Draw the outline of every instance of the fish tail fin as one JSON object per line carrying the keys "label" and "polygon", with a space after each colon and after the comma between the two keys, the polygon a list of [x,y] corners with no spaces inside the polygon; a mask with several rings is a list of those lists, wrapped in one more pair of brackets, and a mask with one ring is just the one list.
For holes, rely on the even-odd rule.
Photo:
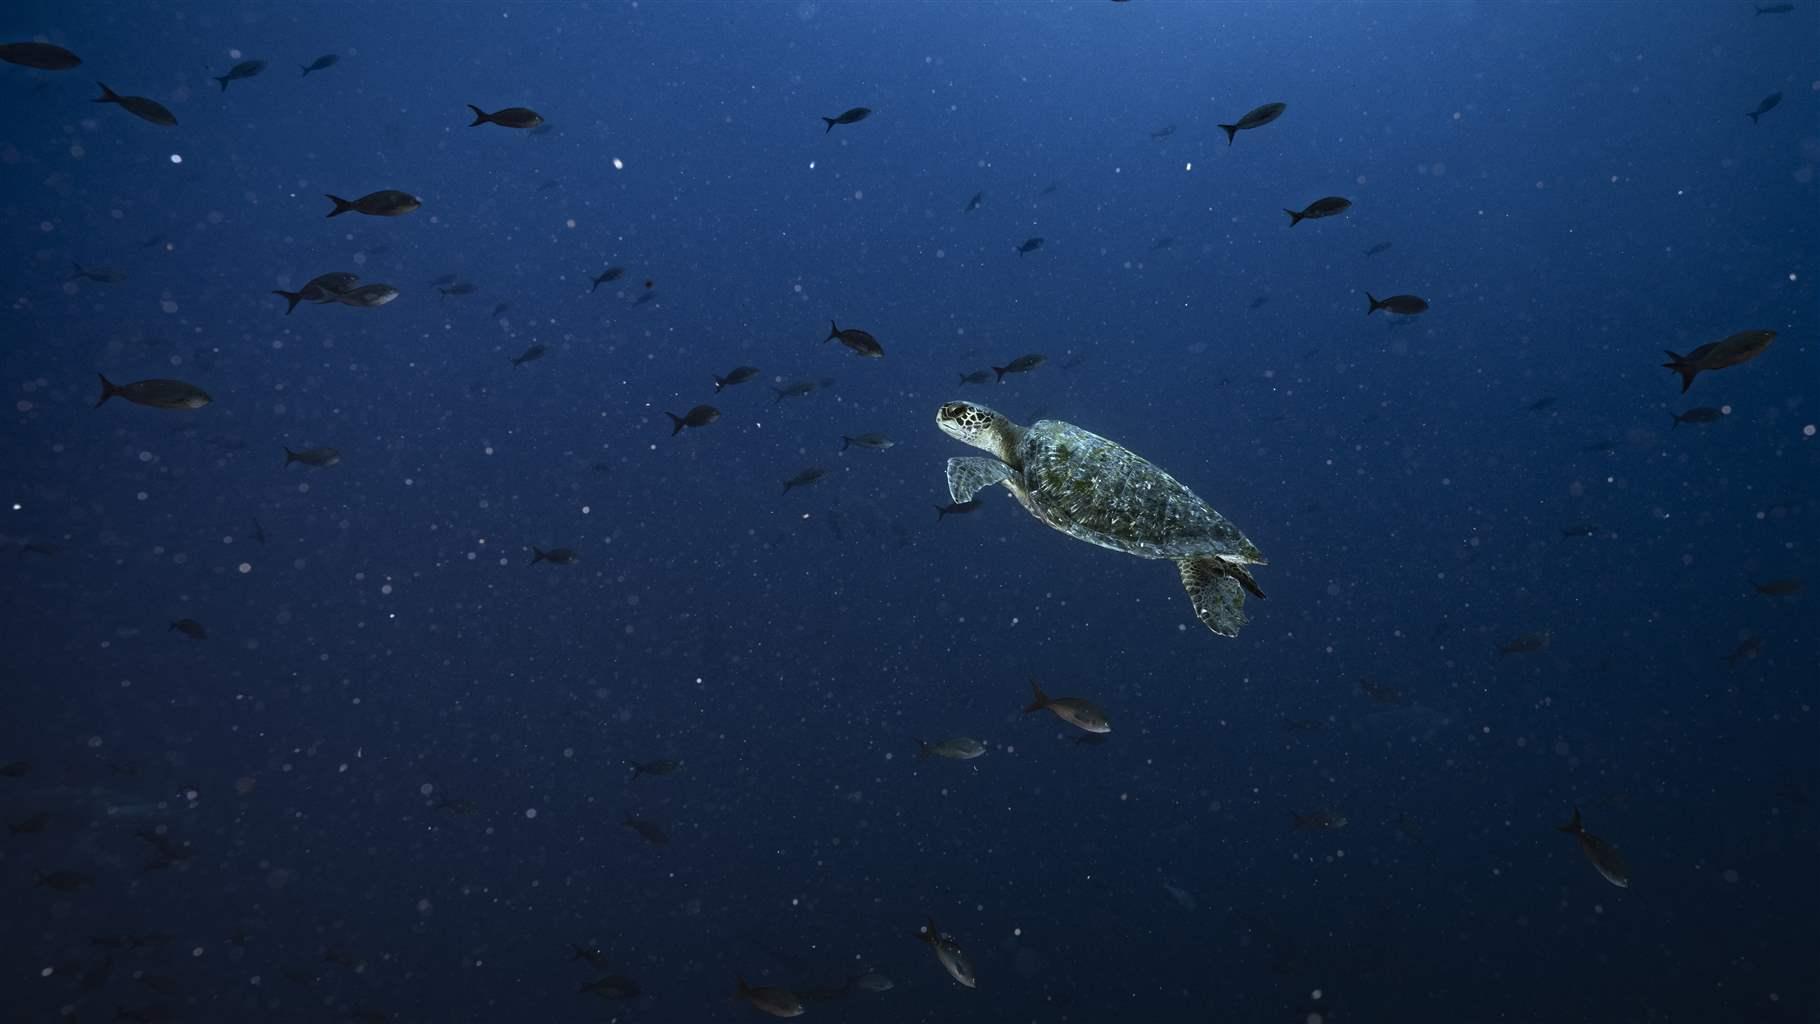
{"label": "fish tail fin", "polygon": [[1022,710],[1026,714],[1041,710],[1049,706],[1049,698],[1043,691],[1035,677],[1030,677],[1030,683],[1033,693],[1033,701]]}
{"label": "fish tail fin", "polygon": [[629,759],[625,759],[624,763],[633,770],[632,780],[636,780],[643,772],[641,765],[636,761]]}
{"label": "fish tail fin", "polygon": [[474,114],[474,119],[469,126],[472,127],[481,125],[491,120],[490,116],[478,107],[472,104],[466,104]]}
{"label": "fish tail fin", "polygon": [[1366,291],[1369,305],[1368,311],[1368,315],[1375,313],[1376,309],[1383,308],[1383,303],[1378,300],[1368,291]]}
{"label": "fish tail fin", "polygon": [[934,508],[938,515],[938,522],[944,518],[947,513],[947,509],[941,505],[935,505]]}
{"label": "fish tail fin", "polygon": [[919,748],[917,757],[924,760],[931,756],[931,748],[929,743],[917,737],[916,742]]}
{"label": "fish tail fin", "polygon": [[840,450],[844,452],[851,446],[852,440],[849,436],[843,435],[842,438],[843,443]]}
{"label": "fish tail fin", "polygon": [[285,297],[288,303],[287,315],[293,313],[296,305],[303,299],[304,293],[300,291],[296,292],[285,291],[286,290],[274,290],[273,293]]}
{"label": "fish tail fin", "polygon": [[1672,424],[1671,426],[1671,430],[1677,428],[1683,420],[1682,416],[1671,411],[1670,412]]}
{"label": "fish tail fin", "polygon": [[680,433],[684,428],[685,422],[683,418],[670,413],[666,412],[667,416],[672,419],[674,425],[672,435],[673,437]]}
{"label": "fish tail fin", "polygon": [[1752,112],[1745,115],[1752,120],[1753,126],[1759,123],[1760,113]]}
{"label": "fish tail fin", "polygon": [[229,82],[231,80],[230,76],[212,76],[213,80],[217,81],[220,87],[220,91],[225,92]]}
{"label": "fish tail fin", "polygon": [[546,560],[546,553],[533,545],[534,556],[531,565]]}
{"label": "fish tail fin", "polygon": [[72,265],[74,272],[68,280],[72,281],[80,279],[86,275],[86,271],[82,268],[79,262],[72,260]]}
{"label": "fish tail fin", "polygon": [[330,194],[325,194],[325,197],[330,199],[335,205],[334,209],[326,216],[332,218],[355,209],[356,204],[340,197]]}
{"label": "fish tail fin", "polygon": [[1665,350],[1671,361],[1660,365],[1678,373],[1682,379],[1682,394],[1687,393],[1695,377],[1700,371],[1699,367],[1690,362],[1687,358],[1670,350]]}
{"label": "fish tail fin", "polygon": [[1225,131],[1228,137],[1229,146],[1233,144],[1238,126],[1234,124],[1219,124],[1218,127]]}
{"label": "fish tail fin", "polygon": [[779,404],[785,396],[784,390],[779,388],[772,388],[777,397],[776,397],[773,404]]}
{"label": "fish tail fin", "polygon": [[171,631],[175,631],[179,628],[177,622],[173,620],[170,624],[167,632]]}
{"label": "fish tail fin", "polygon": [[98,103],[119,102],[121,97],[102,82],[96,81],[102,92],[102,96],[92,101]]}
{"label": "fish tail fin", "polygon": [[726,385],[726,380],[718,375],[713,375],[714,383],[714,389],[716,394],[721,393]]}
{"label": "fish tail fin", "polygon": [[295,452],[288,448],[288,446],[283,447],[286,456],[284,464],[286,467],[297,460],[297,456]]}
{"label": "fish tail fin", "polygon": [[102,374],[98,373],[101,390],[95,405],[97,408],[111,398],[120,393],[118,388]]}
{"label": "fish tail fin", "polygon": [[1557,826],[1557,830],[1566,833],[1578,835],[1584,831],[1581,813],[1576,806],[1573,810],[1572,818],[1568,824]]}
{"label": "fish tail fin", "polygon": [[992,368],[996,375],[996,383],[1002,383],[1003,378],[1008,371],[1007,368],[1003,367],[993,366]]}
{"label": "fish tail fin", "polygon": [[824,340],[824,342],[838,338],[840,334],[836,321],[831,319],[830,323],[831,327],[830,334]]}
{"label": "fish tail fin", "polygon": [[299,77],[307,77],[311,70],[310,66],[300,66],[302,70],[302,75]]}
{"label": "fish tail fin", "polygon": [[825,130],[825,134],[829,133],[835,125],[836,121],[834,118],[822,117],[827,126]]}
{"label": "fish tail fin", "polygon": [[1285,209],[1283,211],[1291,217],[1290,226],[1294,227],[1304,218],[1303,214],[1297,211]]}
{"label": "fish tail fin", "polygon": [[783,483],[783,489],[782,493],[787,495],[788,491],[795,485],[790,480]]}

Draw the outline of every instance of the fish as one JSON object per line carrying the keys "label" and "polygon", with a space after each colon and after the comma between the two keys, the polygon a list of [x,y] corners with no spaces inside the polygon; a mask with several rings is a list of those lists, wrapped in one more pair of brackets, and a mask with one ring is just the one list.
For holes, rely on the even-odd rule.
{"label": "fish", "polygon": [[444,297],[453,296],[464,296],[476,293],[479,287],[471,282],[459,282],[450,286],[437,289]]}
{"label": "fish", "polygon": [[418,197],[399,190],[388,189],[373,192],[352,201],[330,194],[324,194],[335,206],[326,216],[332,218],[348,212],[355,212],[371,216],[400,216],[418,210],[423,204]]}
{"label": "fish", "polygon": [[791,383],[781,388],[772,388],[777,395],[776,404],[787,398],[806,396],[819,388],[826,388],[833,384],[832,379],[825,379],[815,380],[803,380]]}
{"label": "fish", "polygon": [[496,320],[500,318],[510,307],[509,303],[501,302],[494,307],[490,314],[490,318]]}
{"label": "fish", "polygon": [[633,830],[648,844],[660,846],[668,845],[670,841],[670,836],[664,828],[654,821],[626,814],[622,822],[624,826]]}
{"label": "fish", "polygon": [[997,366],[991,367],[996,375],[997,382],[1002,383],[1003,379],[1007,374],[1028,372],[1042,365],[1046,360],[1046,355],[1032,353],[1015,358],[1002,367]]}
{"label": "fish", "polygon": [[103,83],[97,82],[103,94],[92,103],[114,103],[143,120],[162,126],[176,126],[178,122],[170,110],[159,103],[146,97],[134,96],[120,96]]}
{"label": "fish", "polygon": [[609,1000],[634,999],[642,993],[637,982],[626,976],[610,975],[582,985],[579,992],[596,995]]}
{"label": "fish", "polygon": [[535,361],[543,357],[547,351],[546,347],[541,344],[532,344],[522,354],[509,360],[515,368],[529,362]]}
{"label": "fish", "polygon": [[931,916],[924,929],[919,930],[916,937],[931,947],[941,965],[953,979],[969,989],[977,988],[977,981],[975,971],[971,961],[952,936],[941,932]]}
{"label": "fish", "polygon": [[826,117],[820,118],[827,124],[824,135],[830,132],[835,125],[850,125],[866,119],[872,112],[871,108],[861,107],[854,107],[834,117]]}
{"label": "fish", "polygon": [[1260,308],[1269,302],[1269,295],[1259,295],[1250,301],[1248,305],[1248,309],[1255,310]]}
{"label": "fish", "polygon": [[300,302],[324,304],[337,302],[339,296],[354,288],[358,281],[357,275],[347,272],[331,272],[314,277],[300,289],[294,292],[276,289],[272,293],[285,298],[288,304],[287,315],[291,314]]}
{"label": "fish", "polygon": [[1761,101],[1755,110],[1746,114],[1754,124],[1758,123],[1761,116],[1780,104],[1782,97],[1782,93],[1778,91],[1767,96]]}
{"label": "fish", "polygon": [[400,294],[397,288],[388,284],[375,283],[357,287],[336,295],[334,301],[356,308],[377,308],[394,300]]}
{"label": "fish", "polygon": [[1773,14],[1783,14],[1792,12],[1795,9],[1793,3],[1780,3],[1766,6],[1759,6],[1755,7],[1756,15]]}
{"label": "fish", "polygon": [[1549,631],[1544,630],[1524,634],[1502,645],[1498,649],[1500,656],[1538,652],[1546,649],[1550,645],[1551,635]]}
{"label": "fish", "polygon": [[62,893],[74,893],[90,887],[94,884],[94,878],[86,873],[70,870],[53,870],[53,871],[37,873],[35,881],[36,886],[49,888]]}
{"label": "fish", "polygon": [[1774,598],[1794,596],[1802,591],[1804,587],[1803,581],[1798,578],[1782,578],[1759,584],[1753,581],[1751,585],[1757,593]]}
{"label": "fish", "polygon": [[963,212],[968,213],[972,212],[980,207],[983,202],[984,193],[981,191],[974,194],[970,199],[964,208]]}
{"label": "fish", "polygon": [[668,776],[673,774],[682,767],[682,762],[668,759],[659,759],[642,762],[628,759],[624,763],[633,770],[631,778],[634,781],[643,775],[658,776]]}
{"label": "fish", "polygon": [[1400,690],[1367,678],[1360,681],[1359,690],[1372,701],[1377,704],[1393,706],[1401,706],[1409,703],[1408,697]]}
{"label": "fish", "polygon": [[728,372],[724,377],[713,375],[714,389],[717,394],[721,392],[727,387],[739,384],[752,379],[759,375],[761,371],[757,368],[748,366],[737,366]]}
{"label": "fish", "polygon": [[1160,141],[1172,136],[1177,130],[1175,124],[1170,124],[1161,128],[1153,130],[1149,133],[1153,140]]}
{"label": "fish", "polygon": [[578,553],[572,549],[560,547],[546,551],[533,546],[532,550],[534,554],[532,565],[543,562],[559,565],[567,565],[576,563],[579,559]]}
{"label": "fish", "polygon": [[543,117],[535,111],[524,107],[508,107],[490,114],[471,104],[466,104],[475,116],[469,127],[473,127],[489,123],[504,127],[517,129],[536,128],[544,123]]}
{"label": "fish", "polygon": [[1683,356],[1669,350],[1665,350],[1671,361],[1660,365],[1679,374],[1682,379],[1682,393],[1686,394],[1698,373],[1736,366],[1756,358],[1775,340],[1777,332],[1768,330],[1752,330],[1735,333],[1720,341],[1703,344]]}
{"label": "fish", "polygon": [[950,514],[964,514],[977,510],[982,504],[982,499],[975,498],[962,502],[953,502],[947,505],[938,505],[934,506],[938,514],[938,522]]}
{"label": "fish", "polygon": [[1326,723],[1321,719],[1303,719],[1283,718],[1280,722],[1280,729],[1285,732],[1300,733],[1317,731],[1323,729]]}
{"label": "fish", "polygon": [[916,740],[919,746],[918,759],[926,759],[932,756],[945,759],[962,760],[970,760],[982,756],[986,751],[985,743],[969,737],[955,737],[932,744],[920,739]]}
{"label": "fish", "polygon": [[787,1018],[803,1015],[804,1010],[803,1001],[794,993],[781,988],[767,986],[751,987],[742,976],[737,981],[737,996],[761,1011],[774,1017]]}
{"label": "fish", "polygon": [[328,447],[310,448],[296,452],[284,446],[285,457],[284,467],[296,462],[310,467],[323,468],[334,466],[341,461],[341,454],[338,449]]}
{"label": "fish", "polygon": [[1176,242],[1175,238],[1171,236],[1164,236],[1156,240],[1151,247],[1150,251],[1154,252],[1161,251],[1173,248]]}
{"label": "fish", "polygon": [[336,54],[327,54],[317,57],[311,64],[302,66],[302,78],[313,72],[326,69],[338,63],[340,57]]}
{"label": "fish", "polygon": [[0,765],[0,777],[18,779],[30,774],[32,770],[32,762],[21,760],[16,760]]}
{"label": "fish", "polygon": [[1557,830],[1574,836],[1581,850],[1603,878],[1611,884],[1620,888],[1628,888],[1630,884],[1628,867],[1614,846],[1589,832],[1584,827],[1580,810],[1575,806],[1571,821],[1565,825],[1557,826]]}
{"label": "fish", "polygon": [[1583,538],[1596,536],[1600,529],[1598,524],[1582,524],[1561,528],[1560,532],[1563,539]]}
{"label": "fish", "polygon": [[1217,125],[1228,135],[1229,147],[1233,142],[1238,131],[1258,128],[1273,122],[1284,112],[1287,104],[1280,102],[1272,102],[1258,107],[1245,114],[1235,124],[1223,124]]}
{"label": "fish", "polygon": [[958,374],[959,380],[959,385],[976,384],[984,384],[994,380],[994,372],[990,368]]}
{"label": "fish", "polygon": [[642,305],[654,301],[656,296],[654,291],[647,290],[643,292],[633,301],[633,305]]}
{"label": "fish", "polygon": [[1045,243],[1045,238],[1034,236],[1027,239],[1017,247],[1017,252],[1021,256],[1041,249]]}
{"label": "fish", "polygon": [[8,827],[10,833],[17,835],[37,834],[43,832],[51,820],[51,815],[45,811],[40,811],[16,822],[9,822]]}
{"label": "fish", "polygon": [[1556,403],[1558,399],[1554,396],[1545,396],[1525,405],[1524,410],[1531,412],[1542,412],[1552,408]]}
{"label": "fish", "polygon": [[117,386],[102,374],[97,374],[102,390],[95,404],[96,409],[113,397],[119,397],[135,404],[167,410],[192,410],[202,408],[212,400],[208,393],[187,382],[164,379],[148,379]]}
{"label": "fish", "polygon": [[266,67],[266,61],[257,59],[242,61],[234,65],[224,76],[214,76],[213,80],[217,81],[222,92],[226,91],[228,84],[234,81],[254,77],[263,72]]}
{"label": "fish", "polygon": [[479,807],[474,801],[462,798],[443,797],[431,805],[432,810],[446,811],[461,816],[473,814]]}
{"label": "fish", "polygon": [[1330,196],[1316,200],[1300,211],[1286,209],[1283,211],[1291,217],[1290,226],[1294,227],[1305,219],[1317,219],[1329,217],[1342,213],[1352,205],[1350,200],[1342,197]]}
{"label": "fish", "polygon": [[715,422],[721,414],[717,408],[706,404],[693,407],[683,416],[665,412],[674,423],[672,435],[674,437],[686,428],[699,428]]}
{"label": "fish", "polygon": [[1713,423],[1721,419],[1725,414],[1723,410],[1715,407],[1695,407],[1677,415],[1671,410],[1672,430],[1684,423],[1698,425]]}
{"label": "fish", "polygon": [[848,981],[848,987],[857,989],[861,991],[877,993],[892,990],[895,986],[893,980],[886,975],[876,970],[869,970],[857,975],[851,976]]}
{"label": "fish", "polygon": [[608,283],[618,280],[625,272],[625,267],[611,266],[591,279],[593,284],[590,290],[591,293],[604,283]]}
{"label": "fish", "polygon": [[1363,254],[1367,257],[1371,257],[1382,253],[1392,248],[1392,243],[1388,242],[1381,242],[1373,245],[1365,250]]}
{"label": "fish", "polygon": [[824,341],[837,340],[860,356],[870,358],[882,358],[884,354],[882,347],[875,337],[863,330],[855,329],[840,329],[835,322],[831,320],[831,331]]}
{"label": "fish", "polygon": [[253,518],[253,524],[255,529],[253,537],[256,542],[263,545],[267,542],[267,536],[262,526],[257,518]]}
{"label": "fish", "polygon": [[1298,831],[1330,831],[1342,829],[1349,823],[1349,818],[1342,813],[1329,809],[1321,809],[1305,814],[1292,812],[1292,829]]}
{"label": "fish", "polygon": [[1192,893],[1183,887],[1176,885],[1165,879],[1161,881],[1161,885],[1175,903],[1183,909],[1189,911],[1198,911],[1198,902]]}
{"label": "fish", "polygon": [[202,623],[190,618],[184,618],[171,622],[168,631],[175,631],[192,640],[197,641],[206,640],[208,636],[206,628]]}
{"label": "fish", "polygon": [[572,956],[570,961],[581,960],[597,968],[605,969],[608,962],[607,956],[600,949],[582,946],[578,944],[571,944]]}
{"label": "fish", "polygon": [[1736,668],[1741,661],[1754,659],[1760,655],[1762,645],[1762,641],[1760,637],[1751,636],[1744,639],[1727,655],[1722,658],[1731,668]]}
{"label": "fish", "polygon": [[37,42],[0,43],[0,61],[41,70],[67,70],[78,66],[83,62],[76,54],[69,50],[53,44]]}
{"label": "fish", "polygon": [[1103,710],[1085,698],[1071,697],[1052,698],[1043,691],[1035,678],[1031,678],[1030,683],[1033,693],[1032,702],[1023,708],[1024,715],[1047,709],[1063,721],[1089,733],[1106,733],[1111,731],[1109,720]]}
{"label": "fish", "polygon": [[782,489],[785,494],[794,487],[807,486],[817,482],[826,475],[826,470],[819,467],[811,467],[803,470],[785,482]]}
{"label": "fish", "polygon": [[1394,295],[1382,300],[1377,299],[1367,290],[1368,305],[1368,316],[1380,309],[1385,309],[1394,314],[1405,316],[1412,316],[1425,312],[1430,308],[1427,301],[1414,295]]}
{"label": "fish", "polygon": [[883,433],[874,432],[855,436],[842,436],[843,443],[840,450],[844,451],[853,446],[857,446],[877,450],[884,450],[895,446],[896,442]]}
{"label": "fish", "polygon": [[104,267],[85,267],[79,263],[72,261],[74,272],[68,280],[72,281],[80,279],[109,284],[118,283],[126,279],[125,273],[117,269]]}

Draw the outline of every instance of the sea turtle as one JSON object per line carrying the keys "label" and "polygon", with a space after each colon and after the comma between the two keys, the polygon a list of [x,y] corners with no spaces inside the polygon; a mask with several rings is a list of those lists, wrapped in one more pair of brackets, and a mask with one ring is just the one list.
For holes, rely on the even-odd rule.
{"label": "sea turtle", "polygon": [[936,420],[943,433],[991,453],[994,457],[949,458],[946,474],[952,500],[965,503],[983,488],[1002,482],[1025,508],[1040,521],[1079,540],[1145,558],[1174,560],[1199,620],[1216,634],[1235,637],[1244,622],[1245,593],[1265,597],[1245,566],[1266,563],[1262,553],[1242,532],[1169,474],[1119,444],[1063,421],[1041,420],[1026,428],[983,405],[957,400],[940,406]]}

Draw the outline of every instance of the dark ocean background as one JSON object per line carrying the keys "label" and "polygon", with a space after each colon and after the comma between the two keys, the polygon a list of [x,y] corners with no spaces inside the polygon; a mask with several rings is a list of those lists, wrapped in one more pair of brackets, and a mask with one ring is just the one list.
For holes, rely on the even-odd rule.
{"label": "dark ocean background", "polygon": [[[84,58],[72,72],[0,65],[4,540],[0,1018],[9,1021],[742,1021],[735,978],[809,994],[807,1018],[857,1022],[1820,1021],[1820,753],[1820,620],[1811,588],[1774,598],[1752,585],[1815,576],[1819,508],[1820,3],[1758,16],[1750,3],[1648,4],[237,4],[203,3],[9,4],[0,38],[57,42]],[[1269,556],[1242,636],[1221,639],[1197,624],[1173,568],[1070,541],[993,489],[978,512],[938,519],[945,458],[978,454],[935,430],[936,406],[955,396],[1100,432],[1164,466],[1245,531]],[[1663,356],[1754,328],[1780,334],[1756,362],[1702,375],[1684,397]],[[96,376],[189,380],[215,399],[195,412],[95,401]],[[336,270],[402,290],[379,310],[284,302],[270,293]],[[1030,677],[1107,709],[1105,743],[1024,707]],[[1630,888],[1607,885],[1560,826],[1574,810],[1630,862]],[[403,218],[325,217],[327,199],[394,187],[424,200]],[[916,931],[932,916],[976,961],[977,991],[950,981]],[[468,126],[467,104],[538,109],[548,132]],[[174,129],[93,102],[97,82],[168,105]],[[1433,308],[1410,324],[1366,311],[1366,294],[1417,293]],[[983,739],[978,761],[919,760],[917,738]],[[1229,145],[1217,125],[1273,100],[1287,113]],[[995,386],[956,379],[1029,352],[1049,361]],[[877,335],[883,360],[823,341],[830,320]],[[1282,209],[1345,195],[1352,210],[1290,229]],[[673,437],[667,416],[704,402],[720,421]],[[284,448],[337,447],[337,466],[284,465]],[[246,57],[271,66],[221,91],[211,79]],[[745,363],[763,374],[716,396],[711,376]],[[637,983],[618,1000],[578,990],[605,974]],[[769,389],[827,377],[834,385],[780,402]],[[840,451],[843,437],[873,430],[897,446]],[[573,547],[575,565],[532,564],[533,548]],[[820,119],[859,105],[875,113],[828,132]],[[882,993],[847,985],[870,968],[896,982]],[[629,814],[668,831],[662,847],[623,824]],[[633,781],[627,758],[683,764]],[[1708,425],[1670,420],[1700,405],[1727,410]],[[430,282],[450,273],[478,290],[444,297]],[[124,277],[69,280],[74,262]]]}

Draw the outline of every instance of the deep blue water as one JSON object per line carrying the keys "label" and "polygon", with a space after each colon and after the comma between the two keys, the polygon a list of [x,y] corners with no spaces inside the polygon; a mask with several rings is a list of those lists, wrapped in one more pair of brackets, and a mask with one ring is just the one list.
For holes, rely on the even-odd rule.
{"label": "deep blue water", "polygon": [[[20,4],[0,16],[0,37],[66,45],[84,64],[58,73],[0,64],[5,406],[5,694],[0,777],[0,1016],[9,1021],[740,1021],[735,978],[811,994],[876,968],[895,988],[811,999],[806,1016],[833,1021],[1817,1021],[1820,621],[1811,589],[1772,598],[1752,585],[1813,577],[1820,510],[1815,281],[1820,275],[1820,4],[1756,16],[1748,4],[853,4],[175,5]],[[1095,430],[1163,465],[1245,531],[1268,556],[1245,631],[1226,640],[1197,625],[1171,565],[1106,552],[1044,528],[996,488],[977,512],[938,520],[947,457],[978,454],[935,430],[935,408],[955,396]],[[1663,356],[1749,329],[1779,334],[1755,362],[1701,375],[1684,397]],[[335,270],[401,289],[382,309],[285,303],[269,293]],[[214,399],[192,412],[95,401],[96,376],[188,380]],[[1052,716],[1023,716],[1029,677],[1104,706],[1114,729],[1100,745]],[[1608,886],[1559,826],[1575,809],[1630,862],[1630,888]],[[327,199],[394,187],[423,198],[407,216],[325,218]],[[951,982],[915,932],[932,915],[975,959],[978,989]],[[535,107],[548,132],[468,126],[467,105]],[[168,105],[176,128],[93,103],[97,82]],[[1433,307],[1407,325],[1366,313],[1366,294],[1417,293]],[[978,761],[918,760],[916,739],[981,738]],[[1287,112],[1229,145],[1217,125],[1271,100]],[[830,319],[877,335],[883,360],[823,342]],[[1029,352],[1049,362],[994,386],[955,380]],[[1282,209],[1345,195],[1347,213],[1290,227]],[[576,991],[604,973],[634,978],[640,994],[616,1001]],[[722,417],[673,438],[667,416],[704,402]],[[283,465],[285,448],[336,447],[336,466]],[[631,780],[625,759],[680,759],[676,774]],[[222,91],[211,79],[246,57],[271,65]],[[715,396],[711,376],[745,363],[763,374]],[[840,451],[842,437],[872,430],[897,446]],[[780,402],[770,389],[827,377],[834,385]],[[575,565],[532,564],[532,548],[572,547]],[[92,880],[72,893],[34,883],[56,870]],[[827,132],[821,118],[863,104],[873,115]],[[624,817],[658,822],[670,844],[646,844]],[[444,297],[430,281],[450,273],[478,290]],[[1672,423],[1698,406],[1724,407],[1717,423]],[[70,281],[73,262],[124,276]],[[1292,828],[1318,810],[1343,828]]]}

